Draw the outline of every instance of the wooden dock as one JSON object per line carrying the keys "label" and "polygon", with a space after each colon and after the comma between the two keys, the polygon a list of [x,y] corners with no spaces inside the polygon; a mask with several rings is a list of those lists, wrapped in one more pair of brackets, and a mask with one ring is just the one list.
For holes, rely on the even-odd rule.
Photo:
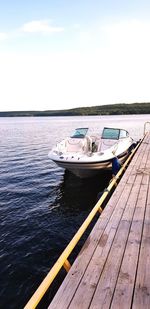
{"label": "wooden dock", "polygon": [[150,134],[148,133],[141,144],[112,196],[97,222],[62,284],[48,308],[51,309],[77,309],[85,309],[89,308],[96,309],[105,309],[109,308],[116,309],[126,309],[130,308],[137,309],[150,309]]}

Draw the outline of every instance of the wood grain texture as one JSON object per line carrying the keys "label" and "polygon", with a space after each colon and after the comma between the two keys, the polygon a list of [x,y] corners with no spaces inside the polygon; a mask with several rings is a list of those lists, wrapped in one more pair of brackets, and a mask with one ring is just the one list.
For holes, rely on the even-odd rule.
{"label": "wood grain texture", "polygon": [[49,309],[88,309],[106,309],[110,308],[115,309],[127,309],[131,308],[136,309],[150,308],[150,272],[149,268],[150,252],[150,134],[147,134],[124,174],[119,184],[97,222],[61,286],[50,304]]}

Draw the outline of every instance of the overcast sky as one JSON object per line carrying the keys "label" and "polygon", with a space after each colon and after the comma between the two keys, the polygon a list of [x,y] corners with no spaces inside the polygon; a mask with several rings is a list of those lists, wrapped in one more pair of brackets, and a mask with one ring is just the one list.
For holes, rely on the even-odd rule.
{"label": "overcast sky", "polygon": [[26,0],[0,0],[0,110],[41,110],[62,109],[83,106],[90,106],[117,103],[150,102],[150,83],[149,79],[150,69],[150,1],[128,0],[124,1],[102,0]]}

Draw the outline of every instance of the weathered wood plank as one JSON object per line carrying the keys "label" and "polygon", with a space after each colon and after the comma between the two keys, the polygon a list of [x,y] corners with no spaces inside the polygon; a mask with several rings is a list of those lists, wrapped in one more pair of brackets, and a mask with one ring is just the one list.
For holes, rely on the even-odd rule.
{"label": "weathered wood plank", "polygon": [[115,288],[115,292],[113,296],[112,304],[111,305],[111,309],[121,308],[123,309],[127,309],[131,308],[133,290],[134,288],[134,283],[135,279],[139,253],[142,230],[144,218],[145,209],[146,201],[148,190],[148,186],[146,185],[141,185],[140,191],[135,211],[127,244],[124,254],[122,263],[116,287]]}
{"label": "weathered wood plank", "polygon": [[141,144],[139,149],[137,151],[129,165],[126,171],[121,180],[121,181],[125,183],[131,179],[131,176],[134,175],[134,177],[132,182],[132,184],[135,179],[135,172],[137,168],[136,164],[137,165],[139,166],[139,161],[140,163],[142,159],[141,152],[141,148],[144,154],[146,148],[146,144]]}
{"label": "weathered wood plank", "polygon": [[[116,306],[119,302],[118,298],[122,290],[122,281],[124,286],[123,291],[126,295],[127,284],[128,279],[133,292],[133,285],[138,257],[140,237],[141,237],[146,194],[149,182],[149,173],[145,174],[145,164],[150,165],[149,144],[150,146],[150,135],[147,135],[138,150],[105,209],[96,224],[77,258],[61,286],[50,305],[49,309],[57,308],[61,309],[90,308],[110,308],[112,302],[112,308],[126,308]],[[124,273],[130,273],[129,279],[122,277]],[[135,256],[136,263],[132,266],[132,260]],[[139,282],[137,278],[137,290]],[[114,294],[114,301],[111,300]],[[140,169],[140,173],[136,172]],[[128,259],[130,263],[127,264]],[[127,271],[125,272],[127,266]],[[135,299],[136,301],[136,292]]]}
{"label": "weathered wood plank", "polygon": [[149,186],[149,191],[148,198],[146,206],[146,211],[144,223],[144,227],[143,232],[141,245],[140,252],[136,281],[134,295],[132,308],[135,309],[149,309],[150,307],[150,267],[149,263],[150,259],[150,188]]}
{"label": "weathered wood plank", "polygon": [[126,206],[126,203],[129,197],[132,186],[131,184],[127,185],[118,202],[118,203],[122,203],[122,207],[116,207],[116,212],[115,210],[111,219],[108,223],[106,228],[103,233],[101,238],[100,239],[97,247],[92,258],[88,267],[86,270],[85,275],[84,275],[76,293],[69,307],[70,309],[77,308],[88,308],[95,290],[97,284],[105,263],[105,261],[109,253],[113,240],[115,236],[120,219]]}
{"label": "weathered wood plank", "polygon": [[51,303],[49,307],[49,309],[55,309],[57,308],[62,309],[67,308],[71,300],[74,295],[82,277],[96,248],[100,238],[102,236],[103,232],[115,209],[119,198],[124,189],[124,184],[120,185],[120,189],[116,188],[115,193],[112,199],[108,203],[106,211],[101,214],[100,218],[97,222],[77,258],[71,268],[54,298]]}
{"label": "weathered wood plank", "polygon": [[143,175],[142,184],[149,184],[149,180],[150,170],[150,143],[149,145],[148,152],[148,156],[146,164],[145,169],[143,169]]}
{"label": "weathered wood plank", "polygon": [[[136,273],[137,269],[140,246],[142,234],[142,227],[143,229],[145,211],[150,179],[149,173],[147,174],[143,174],[142,184],[140,190],[139,196],[134,215],[128,240],[121,267],[116,287],[111,306],[111,309],[119,308],[121,307],[122,309],[131,308],[132,298],[134,288]],[[142,161],[141,167],[147,170],[150,166],[150,146],[149,144],[145,152],[146,154],[145,158]]]}
{"label": "weathered wood plank", "polygon": [[132,190],[123,215],[120,221],[116,235],[108,257],[106,261],[105,266],[102,273],[97,286],[96,289],[93,299],[91,303],[90,308],[108,309],[111,303],[112,298],[114,291],[118,275],[120,267],[128,236],[132,220],[132,219],[138,196],[140,187],[140,184],[136,184],[132,189]]}
{"label": "weathered wood plank", "polygon": [[[129,176],[131,177],[128,177],[127,183],[134,183],[135,180],[138,173],[139,166],[136,162],[136,164],[134,164],[131,175]],[[137,149],[138,160],[141,162],[143,160],[143,156],[145,160],[145,154],[147,146],[148,145],[144,143],[144,145],[142,142],[142,144],[138,150]]]}
{"label": "weathered wood plank", "polygon": [[[58,291],[55,297],[51,303],[49,307],[49,309],[60,308],[67,308],[79,284],[93,254],[99,240],[115,208],[118,200],[124,189],[126,185],[126,183],[122,181],[122,178],[112,197],[108,203],[107,206],[102,214],[100,218],[100,222],[98,221],[93,230],[82,249],[78,257],[74,263],[72,267]],[[135,159],[135,156],[134,159],[134,163],[130,169],[130,174],[132,171],[133,166],[134,168],[134,164],[140,164],[142,157],[138,158],[138,154]]]}

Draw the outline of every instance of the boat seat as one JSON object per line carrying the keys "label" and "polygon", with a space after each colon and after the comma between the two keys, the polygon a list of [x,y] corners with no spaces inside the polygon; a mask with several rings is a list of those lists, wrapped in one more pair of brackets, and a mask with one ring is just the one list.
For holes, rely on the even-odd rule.
{"label": "boat seat", "polygon": [[67,152],[75,152],[86,153],[92,150],[92,141],[89,136],[87,136],[83,139],[84,138],[79,139],[81,138],[69,138],[66,142],[66,148]]}

